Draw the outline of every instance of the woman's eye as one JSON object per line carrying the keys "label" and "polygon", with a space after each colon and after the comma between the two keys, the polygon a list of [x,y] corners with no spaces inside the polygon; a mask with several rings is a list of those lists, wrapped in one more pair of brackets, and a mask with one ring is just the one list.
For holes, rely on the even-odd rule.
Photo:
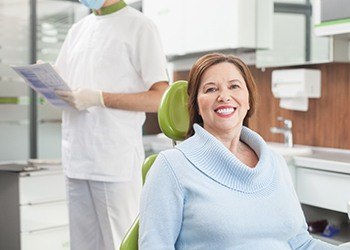
{"label": "woman's eye", "polygon": [[231,86],[230,84],[230,89],[236,89],[240,87],[238,84],[232,84]]}
{"label": "woman's eye", "polygon": [[215,92],[216,90],[216,88],[212,87],[205,89],[205,93]]}

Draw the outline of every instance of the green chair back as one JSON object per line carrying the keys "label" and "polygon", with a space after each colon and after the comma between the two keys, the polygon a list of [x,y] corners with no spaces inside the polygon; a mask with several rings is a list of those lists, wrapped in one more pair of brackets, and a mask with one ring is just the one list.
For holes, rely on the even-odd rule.
{"label": "green chair back", "polygon": [[123,240],[120,246],[120,250],[138,250],[138,241],[139,223],[139,217],[137,217],[131,227],[128,231]]}
{"label": "green chair back", "polygon": [[[187,81],[177,81],[170,85],[162,97],[158,111],[158,121],[160,128],[165,135],[175,141],[185,140],[189,124],[189,115],[187,105],[188,101],[187,88]],[[138,250],[139,217],[137,217],[121,243],[120,250]],[[146,158],[142,167],[142,179],[144,184],[148,170],[150,169],[158,154],[153,154]]]}
{"label": "green chair back", "polygon": [[[138,248],[138,242],[139,222],[139,218],[137,217],[128,231],[123,240],[120,247],[120,250],[137,250]],[[150,168],[155,160],[157,156],[157,154],[152,154],[145,159],[142,168],[142,178],[143,184],[144,184],[147,173]]]}
{"label": "green chair back", "polygon": [[144,160],[144,162],[142,168],[142,179],[144,185],[145,181],[147,173],[156,159],[157,158],[157,154],[153,154],[149,156]]}
{"label": "green chair back", "polygon": [[160,105],[158,111],[158,120],[159,126],[163,133],[168,137],[176,141],[180,141],[185,139],[189,126],[188,98],[187,89],[187,81],[178,81],[171,84],[162,97]]}

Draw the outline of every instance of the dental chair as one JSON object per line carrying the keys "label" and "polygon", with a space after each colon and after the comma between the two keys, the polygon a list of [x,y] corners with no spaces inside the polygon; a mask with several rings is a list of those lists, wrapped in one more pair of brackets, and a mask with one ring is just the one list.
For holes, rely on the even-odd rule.
{"label": "dental chair", "polygon": [[[187,105],[188,100],[187,89],[187,81],[177,81],[170,85],[163,95],[158,111],[158,121],[161,131],[169,138],[173,140],[173,145],[175,145],[177,141],[181,141],[185,139],[189,124],[189,117]],[[138,250],[139,217],[137,217],[121,243],[120,250]],[[147,172],[151,167],[157,156],[157,154],[153,154],[146,158],[142,167],[142,176],[143,184],[145,183]]]}

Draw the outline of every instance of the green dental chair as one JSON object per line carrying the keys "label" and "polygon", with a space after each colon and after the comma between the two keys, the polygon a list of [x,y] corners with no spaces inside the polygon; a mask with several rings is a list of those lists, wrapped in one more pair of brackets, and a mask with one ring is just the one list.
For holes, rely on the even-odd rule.
{"label": "green dental chair", "polygon": [[[168,137],[173,140],[173,145],[175,145],[177,141],[181,141],[185,139],[189,124],[189,117],[187,105],[188,101],[187,88],[187,81],[177,81],[170,85],[163,96],[158,111],[158,121],[161,131]],[[138,250],[138,245],[139,219],[137,217],[121,243],[120,250]],[[144,184],[146,175],[158,155],[154,154],[146,158],[142,167],[142,178]]]}

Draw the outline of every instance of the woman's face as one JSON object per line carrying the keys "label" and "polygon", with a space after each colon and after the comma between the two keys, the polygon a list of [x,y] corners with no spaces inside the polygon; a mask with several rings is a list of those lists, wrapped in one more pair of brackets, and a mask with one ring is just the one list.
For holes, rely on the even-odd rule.
{"label": "woman's face", "polygon": [[245,81],[236,66],[231,63],[224,62],[212,66],[207,69],[202,76],[198,92],[197,100],[199,109],[199,114],[202,118],[204,128],[213,135],[217,135],[229,133],[242,126],[245,117],[249,108],[249,93]]}

